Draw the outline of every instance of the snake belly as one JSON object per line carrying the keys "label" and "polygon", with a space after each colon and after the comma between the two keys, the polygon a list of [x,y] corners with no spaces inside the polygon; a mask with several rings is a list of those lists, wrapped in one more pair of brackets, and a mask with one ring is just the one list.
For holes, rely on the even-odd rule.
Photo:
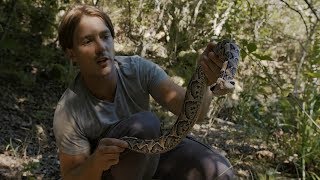
{"label": "snake belly", "polygon": [[[181,142],[183,138],[185,138],[199,118],[203,100],[208,87],[207,84],[207,79],[202,69],[201,65],[198,65],[189,82],[187,87],[184,101],[182,110],[173,126],[168,133],[163,135],[156,139],[141,139],[134,137],[123,137],[119,139],[126,141],[129,145],[129,149],[136,152],[147,154],[158,154],[166,152],[172,149]],[[240,54],[238,46],[230,40],[224,40],[215,45],[214,53],[224,60],[224,65],[221,70],[218,80],[211,88],[214,94],[225,94],[233,90],[235,84],[233,79],[237,68]]]}

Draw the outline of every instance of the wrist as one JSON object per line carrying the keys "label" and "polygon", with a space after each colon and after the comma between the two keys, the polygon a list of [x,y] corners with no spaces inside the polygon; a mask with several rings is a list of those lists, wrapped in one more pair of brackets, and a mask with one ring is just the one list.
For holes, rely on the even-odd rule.
{"label": "wrist", "polygon": [[97,180],[101,179],[101,178],[103,171],[95,162],[91,154],[81,165],[80,165],[73,169],[69,172],[63,176],[63,179],[69,180],[78,179],[78,180],[87,179]]}

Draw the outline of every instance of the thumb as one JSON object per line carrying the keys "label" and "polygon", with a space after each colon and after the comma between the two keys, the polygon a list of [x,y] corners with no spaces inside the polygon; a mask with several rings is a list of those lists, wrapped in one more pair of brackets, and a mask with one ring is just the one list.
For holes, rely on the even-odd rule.
{"label": "thumb", "polygon": [[99,142],[99,144],[102,144],[106,146],[111,146],[111,145],[120,147],[124,148],[128,148],[129,145],[128,144],[126,141],[114,138],[102,138]]}

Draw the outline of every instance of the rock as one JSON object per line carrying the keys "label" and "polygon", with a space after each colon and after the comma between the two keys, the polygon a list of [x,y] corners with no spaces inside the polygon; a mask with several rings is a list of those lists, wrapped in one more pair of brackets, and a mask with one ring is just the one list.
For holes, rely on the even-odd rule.
{"label": "rock", "polygon": [[264,150],[260,150],[262,151],[257,151],[255,154],[258,159],[266,159],[264,158],[271,160],[275,159],[274,158],[274,153],[270,152],[272,151]]}

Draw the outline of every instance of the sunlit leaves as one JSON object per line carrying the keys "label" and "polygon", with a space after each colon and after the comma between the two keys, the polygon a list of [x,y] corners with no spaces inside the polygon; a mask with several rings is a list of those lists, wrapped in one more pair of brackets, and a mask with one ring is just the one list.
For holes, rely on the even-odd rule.
{"label": "sunlit leaves", "polygon": [[308,72],[305,74],[312,78],[320,78],[320,72]]}
{"label": "sunlit leaves", "polygon": [[243,49],[242,47],[240,54],[241,52],[241,58],[243,59],[248,55],[252,55],[256,58],[254,59],[262,60],[273,61],[272,57],[268,55],[260,54],[262,53],[257,52],[258,50],[257,44],[253,42],[249,42],[246,40],[242,40],[241,42]]}
{"label": "sunlit leaves", "polygon": [[271,61],[273,60],[270,56],[266,55],[261,55],[256,53],[252,53],[254,56],[260,60],[264,60]]}

